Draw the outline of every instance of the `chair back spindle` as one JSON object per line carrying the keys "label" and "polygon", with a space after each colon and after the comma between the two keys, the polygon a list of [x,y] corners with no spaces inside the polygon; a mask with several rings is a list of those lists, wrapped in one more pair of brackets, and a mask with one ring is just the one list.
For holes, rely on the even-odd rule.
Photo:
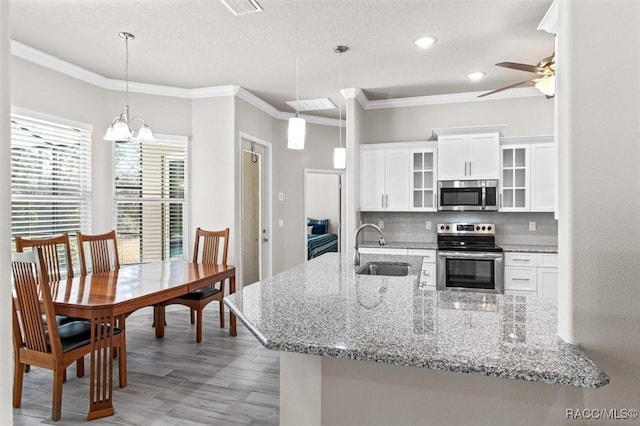
{"label": "chair back spindle", "polygon": [[[227,259],[229,238],[229,228],[219,231],[207,231],[197,227],[193,257],[193,263],[214,264],[218,264],[221,242],[222,244],[222,264],[227,265]],[[199,255],[200,241],[202,238],[202,247],[200,259],[198,259]]]}
{"label": "chair back spindle", "polygon": [[13,307],[14,317],[14,323],[22,324],[22,334],[20,328],[14,330],[15,341],[28,349],[45,353],[61,353],[55,316],[50,287],[47,280],[42,277],[47,276],[46,264],[41,254],[43,249],[36,246],[32,252],[24,253],[14,253],[12,257],[12,266],[14,286],[16,296]]}
{"label": "chair back spindle", "polygon": [[[89,272],[94,273],[106,272],[119,269],[119,259],[118,255],[116,234],[113,230],[107,233],[98,235],[89,235],[78,232],[77,235],[78,240],[81,274],[86,276]],[[85,252],[86,246],[90,253],[91,269],[89,270],[86,260],[87,260]]]}
{"label": "chair back spindle", "polygon": [[[32,248],[39,247],[41,250],[41,258],[46,266],[48,273],[49,281],[59,281],[63,278],[73,278],[74,275],[73,270],[70,244],[68,234],[61,235],[47,238],[39,238],[35,239],[20,237],[15,238],[17,252],[24,252],[24,248]],[[60,254],[64,252],[66,271],[62,271]]]}

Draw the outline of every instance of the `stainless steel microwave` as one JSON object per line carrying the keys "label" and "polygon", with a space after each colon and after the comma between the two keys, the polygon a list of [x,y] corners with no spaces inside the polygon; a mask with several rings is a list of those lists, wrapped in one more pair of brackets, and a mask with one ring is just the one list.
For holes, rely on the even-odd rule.
{"label": "stainless steel microwave", "polygon": [[443,211],[498,211],[498,180],[465,180],[461,181],[438,181],[438,210]]}

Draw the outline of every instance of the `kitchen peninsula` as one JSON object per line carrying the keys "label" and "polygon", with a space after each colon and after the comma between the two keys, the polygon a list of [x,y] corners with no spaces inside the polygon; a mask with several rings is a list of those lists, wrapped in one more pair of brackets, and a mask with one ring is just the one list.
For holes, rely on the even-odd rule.
{"label": "kitchen peninsula", "polygon": [[[421,256],[385,259],[410,263],[409,275],[400,277],[360,275],[343,255],[330,253],[250,286],[224,300],[229,307],[265,347],[281,351],[281,424],[413,424],[422,420],[422,424],[459,423],[474,421],[478,424],[495,419],[498,424],[529,424],[522,417],[502,418],[495,413],[481,412],[482,401],[499,399],[507,406],[521,408],[507,412],[530,417],[531,424],[541,424],[541,418],[552,422],[569,403],[579,399],[581,388],[594,389],[608,384],[608,376],[576,347],[565,342],[556,335],[556,309],[538,297],[437,291],[419,287]],[[385,260],[383,255],[362,255],[362,264],[372,260]],[[446,397],[465,393],[465,401]]]}

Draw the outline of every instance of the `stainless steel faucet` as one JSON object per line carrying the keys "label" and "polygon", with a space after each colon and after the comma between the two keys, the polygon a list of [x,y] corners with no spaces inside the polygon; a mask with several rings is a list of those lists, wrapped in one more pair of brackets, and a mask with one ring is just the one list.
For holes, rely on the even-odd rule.
{"label": "stainless steel faucet", "polygon": [[354,238],[355,242],[354,251],[354,257],[353,262],[354,266],[360,265],[360,258],[358,240],[359,233],[366,227],[370,227],[376,230],[379,234],[379,246],[385,246],[386,242],[383,236],[382,230],[377,226],[373,224],[369,223],[365,223],[360,226],[355,232]]}

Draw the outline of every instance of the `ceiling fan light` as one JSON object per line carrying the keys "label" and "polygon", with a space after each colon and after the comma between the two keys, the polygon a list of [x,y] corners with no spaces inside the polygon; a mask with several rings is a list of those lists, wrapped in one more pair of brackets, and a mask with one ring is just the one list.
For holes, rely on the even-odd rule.
{"label": "ceiling fan light", "polygon": [[550,97],[554,96],[555,92],[555,75],[551,75],[542,78],[537,82],[535,83],[535,87],[546,96]]}
{"label": "ceiling fan light", "polygon": [[304,149],[305,136],[306,132],[306,123],[305,119],[298,117],[290,117],[288,124],[288,148],[291,149],[301,150]]}
{"label": "ceiling fan light", "polygon": [[345,169],[346,165],[346,148],[340,147],[336,147],[335,149],[334,147],[333,160],[333,167],[336,169]]}

